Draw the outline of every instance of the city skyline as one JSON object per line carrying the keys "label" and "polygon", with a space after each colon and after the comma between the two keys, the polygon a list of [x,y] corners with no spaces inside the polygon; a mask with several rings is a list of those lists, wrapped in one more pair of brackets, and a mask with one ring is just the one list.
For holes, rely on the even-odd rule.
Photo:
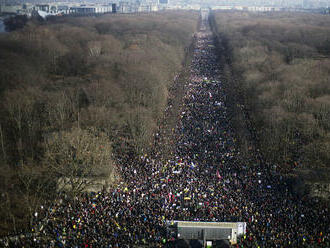
{"label": "city skyline", "polygon": [[[328,7],[330,4],[330,0],[169,0],[169,5],[192,4],[196,4],[213,6],[226,5],[237,5],[260,6],[277,6],[286,7],[290,6],[294,7],[301,6]],[[113,0],[0,0],[0,5],[10,5],[27,3],[31,3],[35,4],[40,3],[55,3],[59,2],[74,3],[97,3],[102,4],[124,2],[138,2],[143,3],[148,2],[161,3],[161,0]]]}

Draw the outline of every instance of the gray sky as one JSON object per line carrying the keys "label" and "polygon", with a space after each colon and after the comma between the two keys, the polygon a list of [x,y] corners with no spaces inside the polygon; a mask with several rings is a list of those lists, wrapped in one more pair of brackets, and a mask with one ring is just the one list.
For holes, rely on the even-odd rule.
{"label": "gray sky", "polygon": [[[198,4],[219,5],[227,5],[231,6],[233,5],[238,6],[236,5],[245,6],[267,6],[290,7],[300,7],[311,8],[326,7],[330,6],[330,0],[169,0],[170,4]],[[12,2],[20,3],[24,3],[28,2],[32,3],[61,2],[86,2],[105,3],[109,3],[113,2],[117,3],[121,1],[128,2],[135,2],[136,0],[0,0],[0,3],[14,3]],[[156,2],[159,0],[137,0],[142,2]]]}

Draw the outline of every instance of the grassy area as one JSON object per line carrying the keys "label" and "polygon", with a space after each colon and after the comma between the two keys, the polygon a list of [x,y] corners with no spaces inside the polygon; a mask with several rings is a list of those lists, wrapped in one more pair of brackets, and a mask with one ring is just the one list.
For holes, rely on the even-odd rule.
{"label": "grassy area", "polygon": [[304,13],[263,13],[241,12],[216,12],[215,17],[219,34],[229,45],[231,69],[230,75],[232,87],[237,87],[238,97],[251,118],[259,140],[259,147],[267,160],[278,164],[281,172],[289,172],[293,168],[306,168],[316,170],[320,168],[330,169],[330,81],[330,16],[319,15]]}
{"label": "grassy area", "polygon": [[[31,23],[21,30],[0,36],[0,144],[1,194],[1,234],[11,231],[31,219],[35,209],[47,196],[51,196],[50,191],[55,191],[54,180],[40,180],[46,178],[51,179],[61,176],[99,175],[106,171],[115,174],[115,157],[142,154],[149,148],[155,131],[163,114],[174,77],[182,68],[185,57],[185,48],[189,47],[193,34],[196,30],[199,16],[197,12],[173,12],[158,13],[151,15],[106,15],[99,17],[64,17],[39,25]],[[98,171],[90,170],[90,166],[96,167]],[[106,154],[112,158],[97,155]]]}

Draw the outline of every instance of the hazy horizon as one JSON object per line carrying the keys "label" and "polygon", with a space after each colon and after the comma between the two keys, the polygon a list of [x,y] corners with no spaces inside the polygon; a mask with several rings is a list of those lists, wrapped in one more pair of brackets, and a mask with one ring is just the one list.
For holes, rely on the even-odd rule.
{"label": "hazy horizon", "polygon": [[[197,4],[213,6],[225,5],[234,6],[232,5],[259,6],[269,6],[292,7],[328,7],[330,4],[330,0],[168,0],[170,5],[183,4]],[[0,0],[0,4],[30,3],[43,3],[66,2],[89,3],[111,3],[126,2],[155,3],[159,3],[159,0],[126,0],[124,1],[118,0],[61,0]]]}

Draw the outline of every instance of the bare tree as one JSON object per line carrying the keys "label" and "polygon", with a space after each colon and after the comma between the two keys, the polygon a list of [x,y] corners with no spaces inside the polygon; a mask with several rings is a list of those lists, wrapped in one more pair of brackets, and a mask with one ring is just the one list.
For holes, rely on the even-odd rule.
{"label": "bare tree", "polygon": [[0,194],[1,192],[0,199],[0,213],[1,225],[2,233],[4,230],[8,231],[8,230],[16,232],[17,230],[17,217],[14,212],[13,207],[13,199],[11,189],[12,185],[11,178],[13,174],[13,173],[9,166],[1,163],[0,166]]}
{"label": "bare tree", "polygon": [[64,189],[69,189],[70,194],[75,195],[83,191],[89,186],[94,184],[99,177],[104,177],[108,178],[114,171],[112,164],[111,156],[112,148],[107,136],[103,133],[97,131],[96,129],[84,130],[77,128],[73,128],[72,130],[59,132],[54,134],[46,142],[46,146],[45,161],[49,167],[55,174],[59,178],[61,183],[60,187]]}
{"label": "bare tree", "polygon": [[32,226],[36,214],[38,214],[38,209],[47,199],[51,199],[55,194],[55,192],[53,189],[54,183],[55,183],[51,173],[44,167],[35,167],[31,165],[24,164],[18,169],[17,173],[17,177],[19,181],[20,197],[21,195],[22,205],[27,209],[29,225]]}
{"label": "bare tree", "polygon": [[4,135],[1,123],[0,125],[0,135],[1,149],[4,162],[6,163],[7,159],[7,156],[5,146],[4,139]]}

